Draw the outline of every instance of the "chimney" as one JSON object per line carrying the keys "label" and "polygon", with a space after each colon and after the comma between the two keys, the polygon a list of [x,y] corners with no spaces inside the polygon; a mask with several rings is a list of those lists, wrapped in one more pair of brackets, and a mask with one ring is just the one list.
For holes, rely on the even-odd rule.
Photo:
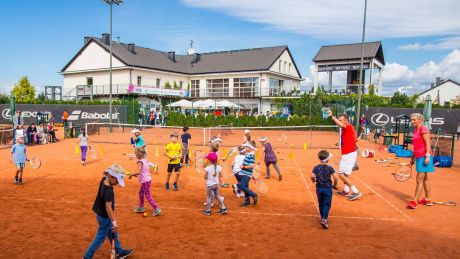
{"label": "chimney", "polygon": [[135,44],[133,43],[131,43],[127,45],[128,52],[129,50],[131,53],[135,54]]}
{"label": "chimney", "polygon": [[110,34],[106,33],[103,33],[102,36],[102,42],[107,45],[110,45]]}
{"label": "chimney", "polygon": [[431,83],[431,88],[434,88],[435,87],[435,83]]}
{"label": "chimney", "polygon": [[201,55],[199,53],[195,53],[191,56],[193,57],[192,59],[192,63],[196,63],[201,59]]}
{"label": "chimney", "polygon": [[436,84],[435,85],[437,86],[441,84],[442,82],[442,81],[441,77],[436,77]]}
{"label": "chimney", "polygon": [[84,45],[86,45],[91,39],[92,38],[87,36],[85,37],[84,38]]}
{"label": "chimney", "polygon": [[174,62],[176,61],[175,58],[175,52],[173,51],[171,51],[167,53],[167,55],[168,59],[169,59]]}

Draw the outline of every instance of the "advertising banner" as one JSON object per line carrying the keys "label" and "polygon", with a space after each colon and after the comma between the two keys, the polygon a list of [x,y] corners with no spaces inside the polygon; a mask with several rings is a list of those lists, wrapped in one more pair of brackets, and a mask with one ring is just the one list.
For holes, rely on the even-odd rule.
{"label": "advertising banner", "polygon": [[185,90],[164,89],[160,88],[146,87],[130,85],[128,89],[129,94],[130,93],[139,94],[148,94],[153,95],[168,96],[187,97],[189,96],[189,92]]}

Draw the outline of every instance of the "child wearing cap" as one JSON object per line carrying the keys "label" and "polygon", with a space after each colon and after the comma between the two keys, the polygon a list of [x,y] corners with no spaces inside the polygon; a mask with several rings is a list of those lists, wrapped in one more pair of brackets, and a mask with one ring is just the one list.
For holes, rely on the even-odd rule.
{"label": "child wearing cap", "polygon": [[249,189],[249,183],[252,176],[255,160],[254,152],[255,148],[255,142],[252,140],[244,144],[246,150],[246,154],[243,163],[241,167],[241,176],[240,180],[238,184],[238,188],[242,190],[245,194],[245,201],[240,205],[243,207],[250,206],[250,197],[254,198],[253,199],[253,203],[255,206],[258,202],[258,195]]}
{"label": "child wearing cap", "polygon": [[170,138],[171,142],[166,145],[165,151],[164,155],[169,159],[168,162],[167,174],[165,187],[166,191],[170,189],[170,183],[169,185],[170,177],[173,171],[176,173],[175,180],[173,184],[173,189],[174,191],[178,191],[178,182],[180,174],[180,161],[182,150],[181,144],[179,143],[178,142],[178,133],[174,132],[170,134]]}
{"label": "child wearing cap", "polygon": [[[260,137],[258,142],[261,142],[264,156],[264,160],[266,167],[266,174],[265,178],[268,179],[270,178],[270,165],[272,164],[278,174],[279,181],[283,180],[282,179],[282,175],[279,168],[277,164],[277,158],[274,151],[272,146],[269,142],[267,137]],[[259,158],[262,159],[262,158],[263,157]]]}
{"label": "child wearing cap", "polygon": [[226,214],[228,211],[224,203],[224,199],[219,193],[219,179],[221,176],[221,172],[222,168],[217,164],[218,160],[216,153],[210,152],[205,158],[207,161],[207,165],[205,169],[204,179],[206,180],[207,201],[205,210],[202,213],[210,217],[211,213],[211,208],[215,197],[217,199],[221,207],[218,213],[221,214]]}
{"label": "child wearing cap", "polygon": [[17,135],[16,140],[16,144],[13,145],[11,151],[11,160],[16,166],[16,171],[14,180],[16,184],[22,185],[23,183],[23,172],[27,158],[26,151],[26,147],[24,143],[24,137],[20,135]]}
{"label": "child wearing cap", "polygon": [[[311,177],[312,182],[316,182],[316,190],[321,218],[320,224],[322,225],[324,229],[328,228],[327,218],[331,207],[332,199],[332,188],[337,189],[338,177],[335,171],[328,163],[329,159],[333,156],[327,150],[322,150],[318,153],[318,157],[321,163],[313,168],[312,172]],[[334,181],[334,185],[332,185],[331,176],[333,177]]]}
{"label": "child wearing cap", "polygon": [[234,193],[238,198],[241,197],[245,197],[245,194],[238,188],[238,184],[240,181],[243,174],[241,171],[242,170],[241,168],[243,164],[245,157],[246,149],[244,146],[240,145],[239,147],[238,145],[238,153],[235,157],[232,166],[232,171],[237,181],[237,184],[233,184],[232,188]]}
{"label": "child wearing cap", "polygon": [[122,187],[125,187],[123,170],[119,165],[115,164],[105,170],[104,175],[100,182],[98,192],[92,209],[95,213],[98,224],[98,230],[93,241],[82,258],[92,258],[98,249],[104,242],[107,237],[111,243],[114,238],[115,250],[118,258],[126,258],[134,252],[134,249],[123,249],[120,243],[118,235],[118,227],[114,212],[115,208],[115,197],[113,187],[118,184]]}
{"label": "child wearing cap", "polygon": [[129,180],[133,177],[138,177],[140,184],[141,182],[141,187],[139,191],[139,206],[132,211],[135,213],[145,213],[144,202],[144,196],[150,204],[154,210],[151,216],[158,216],[161,212],[161,210],[152,197],[150,193],[150,189],[152,180],[150,173],[150,166],[149,162],[146,157],[146,151],[142,148],[136,148],[135,154],[137,159],[137,168],[138,168],[137,172],[129,175]]}
{"label": "child wearing cap", "polygon": [[144,148],[146,147],[143,136],[142,135],[139,129],[136,128],[131,131],[132,135],[131,140],[131,144],[135,145],[134,146],[134,148]]}
{"label": "child wearing cap", "polygon": [[247,142],[252,140],[250,133],[250,130],[246,129],[244,132],[244,139],[243,144]]}

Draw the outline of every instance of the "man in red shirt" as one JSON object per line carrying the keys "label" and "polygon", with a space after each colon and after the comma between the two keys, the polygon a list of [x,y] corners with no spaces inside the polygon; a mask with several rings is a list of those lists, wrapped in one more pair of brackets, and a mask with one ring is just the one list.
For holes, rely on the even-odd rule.
{"label": "man in red shirt", "polygon": [[[338,193],[342,195],[347,196],[348,200],[352,201],[358,199],[362,195],[357,188],[351,181],[351,174],[357,160],[357,148],[356,143],[357,139],[356,132],[353,126],[349,121],[349,116],[346,114],[342,114],[337,118],[333,116],[332,111],[328,110],[328,117],[331,117],[335,124],[341,128],[341,148],[342,156],[339,165],[339,177],[344,183],[344,187],[343,191]],[[350,190],[351,189],[352,193],[349,197]]]}

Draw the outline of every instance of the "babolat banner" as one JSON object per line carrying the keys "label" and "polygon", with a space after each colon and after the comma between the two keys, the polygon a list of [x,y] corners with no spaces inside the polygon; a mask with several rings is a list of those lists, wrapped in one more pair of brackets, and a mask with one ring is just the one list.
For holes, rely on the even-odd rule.
{"label": "babolat banner", "polygon": [[[372,128],[381,128],[383,127],[388,128],[394,126],[396,122],[396,118],[401,115],[406,115],[410,117],[412,113],[418,113],[423,114],[423,108],[418,109],[404,108],[394,108],[386,107],[384,108],[369,108],[365,113],[368,122]],[[430,124],[433,132],[440,128],[444,134],[449,134],[456,133],[458,127],[460,122],[460,109],[432,109]]]}
{"label": "babolat banner", "polygon": [[[109,122],[109,105],[75,105],[39,104],[16,104],[15,107],[16,111],[20,111],[24,119],[26,125],[33,123],[37,123],[37,118],[39,114],[45,114],[51,112],[53,121],[56,123],[62,123],[62,116],[65,109],[69,113],[68,122],[71,122],[75,125],[82,125],[89,122]],[[112,105],[112,122],[117,123],[127,123],[127,107],[124,105]],[[0,104],[1,115],[0,120],[0,124],[8,124],[12,123],[9,104]]]}

